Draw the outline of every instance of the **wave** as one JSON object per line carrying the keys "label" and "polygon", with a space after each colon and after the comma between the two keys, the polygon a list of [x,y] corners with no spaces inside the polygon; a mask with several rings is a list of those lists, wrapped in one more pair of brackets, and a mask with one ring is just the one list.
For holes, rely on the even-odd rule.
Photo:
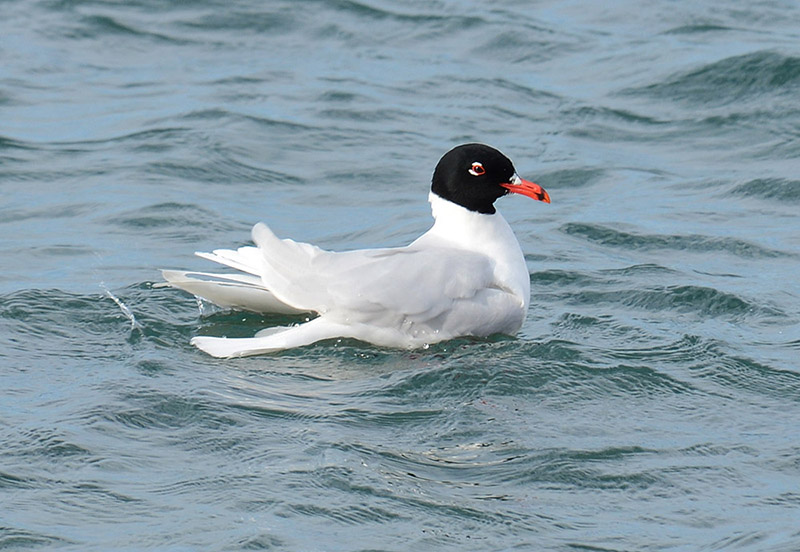
{"label": "wave", "polygon": [[717,355],[705,362],[696,362],[688,368],[693,377],[703,381],[712,383],[721,388],[781,402],[786,401],[800,403],[800,372],[780,369],[741,354],[729,353],[720,346]]}
{"label": "wave", "polygon": [[797,93],[800,83],[800,57],[784,55],[773,51],[761,51],[753,53],[731,57],[705,65],[697,69],[676,75],[664,81],[637,88],[622,90],[621,95],[638,95],[689,103],[694,105],[719,106],[738,101],[759,98],[767,94],[784,96]]}
{"label": "wave", "polygon": [[260,33],[267,33],[273,35],[293,32],[297,28],[298,18],[293,14],[293,10],[285,10],[281,11],[275,10],[266,11],[257,9],[245,11],[234,4],[223,10],[216,9],[208,13],[186,21],[177,22],[175,26],[194,31],[222,31],[226,32],[233,31],[238,34],[247,32]]}
{"label": "wave", "polygon": [[32,150],[39,149],[34,145],[25,141],[19,140],[11,137],[0,135],[0,151],[5,150],[13,150],[17,149],[22,150]]}
{"label": "wave", "polygon": [[661,250],[689,251],[698,253],[711,252],[720,252],[747,258],[771,258],[792,256],[788,253],[767,248],[736,238],[693,235],[638,234],[614,229],[603,225],[583,223],[568,223],[560,227],[561,231],[568,235],[582,238],[590,242],[609,247],[639,250]]}
{"label": "wave", "polygon": [[539,174],[536,178],[538,183],[548,189],[573,189],[586,187],[600,180],[606,173],[605,169],[591,168],[575,168],[573,169],[564,169],[546,172]]}
{"label": "wave", "polygon": [[654,312],[672,311],[678,313],[694,313],[702,317],[716,318],[720,317],[736,319],[751,315],[775,317],[786,315],[776,309],[755,304],[736,295],[707,287],[690,285],[678,285],[649,289],[624,289],[609,291],[600,291],[586,290],[571,294],[567,301],[573,304],[589,304],[595,306],[601,304],[613,304],[631,308]]}
{"label": "wave", "polygon": [[187,309],[185,302],[167,290],[154,290],[148,282],[113,291],[114,296],[135,315],[137,323],[132,326],[130,317],[111,296],[99,286],[97,293],[82,293],[53,289],[24,289],[0,295],[0,333],[6,354],[22,355],[29,361],[34,358],[52,359],[70,357],[103,361],[118,359],[144,339],[156,348],[184,345],[188,348],[188,342],[197,325],[197,310],[192,302]]}
{"label": "wave", "polygon": [[682,25],[668,30],[662,33],[666,35],[701,34],[712,32],[728,32],[734,30],[734,28],[726,26],[714,24],[704,24],[701,23],[697,24],[692,24]]}
{"label": "wave", "polygon": [[531,274],[530,279],[532,285],[536,285],[545,286],[552,285],[560,287],[571,285],[583,286],[590,285],[599,285],[608,283],[607,279],[593,276],[580,272],[557,269],[538,271]]}
{"label": "wave", "polygon": [[0,215],[0,224],[13,223],[34,219],[39,219],[43,221],[50,221],[54,219],[67,218],[74,218],[78,219],[90,216],[97,211],[99,205],[92,203],[62,205],[57,211],[49,207],[33,208],[27,208],[5,209]]}
{"label": "wave", "polygon": [[243,229],[243,228],[211,211],[196,205],[173,202],[165,202],[128,210],[103,217],[100,221],[107,227],[107,231],[127,234],[131,232],[135,232],[177,240],[181,242],[195,244],[207,237],[209,232],[222,232]]}
{"label": "wave", "polygon": [[731,194],[747,197],[793,203],[800,202],[800,180],[795,180],[784,178],[760,178],[738,185],[731,190]]}
{"label": "wave", "polygon": [[[0,549],[7,550],[23,550],[48,547],[47,548],[65,547],[78,544],[66,538],[53,536],[44,533],[31,531],[25,529],[8,527],[0,527]],[[0,488],[2,488],[3,474],[0,474]]]}

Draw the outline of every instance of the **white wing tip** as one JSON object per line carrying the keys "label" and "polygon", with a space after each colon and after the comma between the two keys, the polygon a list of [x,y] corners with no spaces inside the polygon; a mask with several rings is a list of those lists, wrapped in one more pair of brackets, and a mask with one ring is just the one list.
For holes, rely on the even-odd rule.
{"label": "white wing tip", "polygon": [[184,282],[187,278],[188,272],[184,271],[163,269],[161,270],[162,278],[166,281],[160,283],[154,284],[153,288],[154,287],[177,287],[177,283]]}
{"label": "white wing tip", "polygon": [[198,336],[191,339],[190,343],[211,356],[218,358],[231,358],[243,356],[247,353],[241,350],[241,344],[237,343],[240,339],[233,339],[203,336]]}

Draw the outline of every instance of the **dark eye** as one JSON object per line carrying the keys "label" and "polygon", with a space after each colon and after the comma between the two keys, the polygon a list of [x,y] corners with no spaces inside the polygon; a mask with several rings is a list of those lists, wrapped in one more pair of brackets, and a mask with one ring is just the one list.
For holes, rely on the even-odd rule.
{"label": "dark eye", "polygon": [[470,169],[469,168],[469,173],[474,176],[480,176],[485,174],[486,170],[480,162],[473,162]]}

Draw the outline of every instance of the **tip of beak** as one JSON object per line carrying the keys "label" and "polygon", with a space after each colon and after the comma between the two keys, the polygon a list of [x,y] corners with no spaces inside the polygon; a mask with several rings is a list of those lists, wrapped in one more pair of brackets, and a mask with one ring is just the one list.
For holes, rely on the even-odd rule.
{"label": "tip of beak", "polygon": [[547,203],[552,203],[548,193],[544,188],[537,184],[520,178],[515,176],[515,178],[509,184],[502,184],[509,192],[527,196],[533,199]]}

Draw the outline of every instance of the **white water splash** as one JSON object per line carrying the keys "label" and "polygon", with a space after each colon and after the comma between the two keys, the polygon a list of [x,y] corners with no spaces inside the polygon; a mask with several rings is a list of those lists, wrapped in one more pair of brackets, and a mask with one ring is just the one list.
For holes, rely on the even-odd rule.
{"label": "white water splash", "polygon": [[131,330],[137,330],[141,331],[142,328],[136,319],[133,313],[127,305],[107,288],[101,281],[100,286],[105,293],[105,295],[115,302],[122,312],[125,317],[131,322]]}

